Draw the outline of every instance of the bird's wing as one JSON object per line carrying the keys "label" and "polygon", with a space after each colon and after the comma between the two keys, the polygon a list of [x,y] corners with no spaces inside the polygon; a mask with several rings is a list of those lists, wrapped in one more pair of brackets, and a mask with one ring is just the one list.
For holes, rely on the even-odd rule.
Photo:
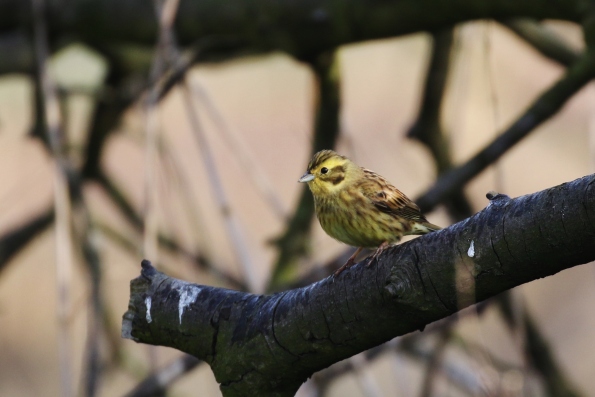
{"label": "bird's wing", "polygon": [[374,206],[380,211],[394,216],[408,219],[417,222],[428,222],[422,214],[418,206],[403,193],[389,183],[386,179],[372,171],[365,169],[364,171],[367,177],[360,188],[364,196],[369,199]]}

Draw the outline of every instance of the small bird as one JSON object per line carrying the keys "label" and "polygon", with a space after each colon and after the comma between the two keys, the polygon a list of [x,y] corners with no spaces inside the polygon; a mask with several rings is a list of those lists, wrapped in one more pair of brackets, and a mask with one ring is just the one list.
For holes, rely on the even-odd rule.
{"label": "small bird", "polygon": [[369,260],[367,266],[371,265],[375,259],[387,246],[398,242],[404,235],[421,235],[440,230],[439,226],[429,223],[420,211],[419,207],[383,177],[372,171],[359,166],[347,158],[331,150],[321,150],[313,156],[304,175],[298,181],[307,183],[314,197],[316,215],[324,231],[336,240],[358,248],[345,264],[333,274],[337,276],[355,263],[355,258],[363,248],[377,248]]}

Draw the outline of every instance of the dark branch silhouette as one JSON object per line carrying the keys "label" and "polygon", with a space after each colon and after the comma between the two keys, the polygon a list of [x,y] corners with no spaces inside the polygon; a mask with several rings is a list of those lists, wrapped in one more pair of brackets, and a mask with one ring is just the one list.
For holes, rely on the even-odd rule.
{"label": "dark branch silhouette", "polygon": [[428,212],[448,197],[455,193],[476,176],[497,160],[512,147],[534,130],[542,123],[557,113],[566,102],[570,98],[590,81],[595,75],[595,52],[589,50],[581,56],[580,60],[568,69],[564,76],[538,98],[509,128],[483,149],[465,163],[441,175],[436,184],[420,197],[415,200],[423,212]]}

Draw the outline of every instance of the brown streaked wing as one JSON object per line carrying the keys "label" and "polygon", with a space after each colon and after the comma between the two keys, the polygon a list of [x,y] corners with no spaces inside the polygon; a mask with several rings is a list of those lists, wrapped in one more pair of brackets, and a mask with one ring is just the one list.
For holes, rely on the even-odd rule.
{"label": "brown streaked wing", "polygon": [[386,179],[372,171],[368,170],[364,170],[368,179],[361,187],[363,193],[379,211],[398,217],[402,217],[414,221],[423,222],[427,222],[426,218],[421,213],[419,207],[404,194],[389,183]]}

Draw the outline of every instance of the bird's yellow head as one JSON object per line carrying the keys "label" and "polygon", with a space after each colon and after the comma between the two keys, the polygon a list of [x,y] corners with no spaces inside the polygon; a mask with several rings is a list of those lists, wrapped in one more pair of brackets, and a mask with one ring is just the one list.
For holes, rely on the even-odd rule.
{"label": "bird's yellow head", "polygon": [[306,182],[312,192],[315,196],[326,195],[335,193],[345,188],[348,184],[359,176],[360,167],[347,158],[338,154],[331,150],[322,150],[315,154],[308,165],[307,171],[299,180],[299,182]]}

